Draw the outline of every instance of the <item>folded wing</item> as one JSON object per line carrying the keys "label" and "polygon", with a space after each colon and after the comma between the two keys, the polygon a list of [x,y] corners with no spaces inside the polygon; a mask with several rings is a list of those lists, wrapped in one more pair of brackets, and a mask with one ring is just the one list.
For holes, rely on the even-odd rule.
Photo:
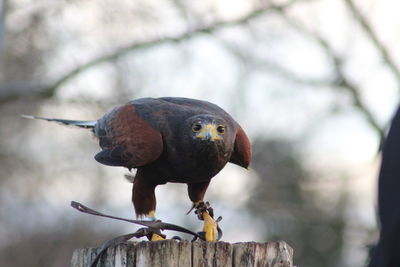
{"label": "folded wing", "polygon": [[111,166],[123,166],[129,168],[135,168],[149,164],[159,158],[163,150],[163,145],[161,133],[137,115],[134,104],[127,104],[116,108],[99,120],[94,130],[95,134],[99,139],[100,145],[103,150],[94,157],[100,163]]}

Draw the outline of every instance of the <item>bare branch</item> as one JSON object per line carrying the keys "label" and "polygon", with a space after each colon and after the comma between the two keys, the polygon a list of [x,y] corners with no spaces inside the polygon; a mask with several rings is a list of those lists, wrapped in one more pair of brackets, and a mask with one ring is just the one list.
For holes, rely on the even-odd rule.
{"label": "bare branch", "polygon": [[[360,94],[360,88],[350,81],[343,70],[343,61],[344,61],[325,38],[319,34],[311,31],[307,29],[300,23],[285,15],[284,12],[280,12],[283,18],[290,26],[304,34],[313,40],[323,49],[330,60],[332,62],[334,79],[332,81],[328,81],[327,85],[334,87],[339,87],[347,90],[350,94],[353,100],[353,103],[364,116],[371,127],[372,127],[379,137],[382,144],[385,137],[385,132],[379,124],[369,109],[366,104],[363,103],[362,98]],[[310,85],[317,85],[324,84],[320,82],[315,83],[311,80]],[[302,81],[304,84],[307,80],[296,79],[296,81]],[[289,75],[286,77],[293,79],[294,75]],[[284,72],[281,73],[285,74]]]}
{"label": "bare branch", "polygon": [[237,58],[243,62],[251,62],[247,67],[253,68],[257,70],[265,70],[269,73],[281,78],[292,82],[298,84],[302,84],[312,86],[327,86],[331,87],[334,82],[328,79],[323,78],[319,78],[301,77],[295,73],[280,65],[274,62],[270,62],[265,60],[262,60],[258,57],[254,55],[249,51],[245,49],[242,50],[220,39],[222,45],[229,51]]}
{"label": "bare branch", "polygon": [[43,98],[41,88],[43,88],[43,85],[32,83],[34,82],[26,81],[15,81],[13,82],[8,82],[0,86],[0,105],[9,102],[22,98]]}
{"label": "bare branch", "polygon": [[83,72],[101,63],[115,60],[122,56],[132,52],[157,46],[168,43],[175,43],[184,41],[198,36],[204,34],[211,34],[221,29],[244,24],[251,20],[261,16],[269,12],[277,11],[285,9],[300,1],[291,0],[281,5],[270,5],[256,10],[243,17],[236,20],[219,22],[213,24],[213,25],[193,30],[174,37],[167,37],[159,39],[141,42],[135,42],[132,44],[122,48],[120,48],[113,52],[99,57],[89,61],[76,68],[59,79],[49,86],[41,90],[43,95],[52,96],[57,89],[62,85]]}
{"label": "bare branch", "polygon": [[397,66],[395,62],[390,55],[387,49],[379,39],[377,35],[368,21],[362,14],[358,8],[354,5],[353,0],[344,0],[344,1],[354,16],[356,20],[362,27],[369,38],[381,55],[382,59],[386,64],[397,80],[399,87],[400,85],[400,70]]}

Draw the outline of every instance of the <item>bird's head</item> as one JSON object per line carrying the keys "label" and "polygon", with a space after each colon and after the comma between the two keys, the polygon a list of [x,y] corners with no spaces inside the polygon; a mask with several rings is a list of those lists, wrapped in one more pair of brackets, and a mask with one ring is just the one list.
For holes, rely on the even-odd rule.
{"label": "bird's head", "polygon": [[196,140],[202,141],[217,142],[222,142],[225,138],[225,136],[229,130],[226,122],[222,118],[206,114],[202,115],[199,115],[189,118],[189,125],[192,137]]}

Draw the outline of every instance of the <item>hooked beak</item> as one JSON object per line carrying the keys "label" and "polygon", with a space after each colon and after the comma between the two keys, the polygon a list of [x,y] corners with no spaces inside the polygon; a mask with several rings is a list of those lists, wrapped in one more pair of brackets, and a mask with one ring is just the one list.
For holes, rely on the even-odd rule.
{"label": "hooked beak", "polygon": [[217,140],[220,140],[221,138],[219,135],[217,131],[217,127],[213,124],[208,124],[204,127],[203,127],[197,135],[196,138],[198,138],[202,140],[212,141],[213,142]]}

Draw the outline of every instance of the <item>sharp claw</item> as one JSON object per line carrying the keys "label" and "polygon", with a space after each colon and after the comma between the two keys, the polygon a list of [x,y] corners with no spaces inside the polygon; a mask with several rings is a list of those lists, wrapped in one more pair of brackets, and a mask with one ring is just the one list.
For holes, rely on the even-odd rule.
{"label": "sharp claw", "polygon": [[191,209],[195,208],[196,209],[195,212],[200,220],[204,220],[203,215],[204,212],[207,212],[212,218],[214,217],[214,213],[212,207],[211,207],[209,202],[202,202],[204,201],[200,202],[192,205],[195,206]]}
{"label": "sharp claw", "polygon": [[196,208],[196,204],[194,203],[193,202],[192,206],[186,214],[186,215],[190,214],[193,210],[194,209]]}
{"label": "sharp claw", "polygon": [[223,218],[221,217],[220,217],[216,220],[213,219],[214,215],[213,209],[211,207],[209,202],[204,202],[202,201],[197,203],[193,203],[192,209],[188,212],[190,212],[194,209],[195,209],[195,213],[197,216],[199,220],[203,220],[204,222],[202,236],[204,240],[213,242],[219,240],[222,235],[222,231],[220,229],[218,225],[218,222]]}

